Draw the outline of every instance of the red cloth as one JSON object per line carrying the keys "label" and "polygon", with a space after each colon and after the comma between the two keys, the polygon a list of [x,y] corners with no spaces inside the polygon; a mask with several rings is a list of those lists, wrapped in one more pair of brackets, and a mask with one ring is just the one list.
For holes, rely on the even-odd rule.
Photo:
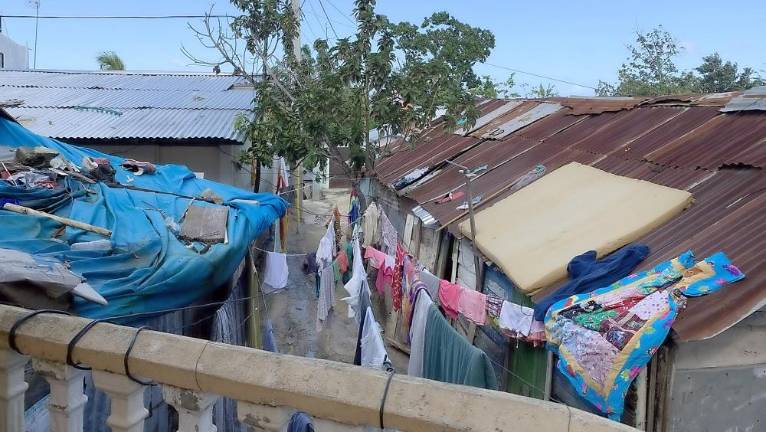
{"label": "red cloth", "polygon": [[461,291],[464,289],[459,285],[451,283],[445,280],[440,280],[439,289],[439,301],[445,313],[449,318],[453,319],[457,318],[458,314]]}
{"label": "red cloth", "polygon": [[485,325],[487,320],[487,295],[477,291],[468,289],[464,289],[460,292],[460,296],[458,306],[458,311],[468,319],[478,325]]}
{"label": "red cloth", "polygon": [[404,248],[399,244],[397,242],[394,267],[391,286],[391,293],[393,304],[393,309],[398,312],[401,309],[402,297],[402,270],[405,252]]}
{"label": "red cloth", "polygon": [[348,270],[349,264],[348,258],[345,252],[345,250],[341,249],[341,250],[338,254],[337,258],[336,258],[338,262],[340,272],[345,274]]}

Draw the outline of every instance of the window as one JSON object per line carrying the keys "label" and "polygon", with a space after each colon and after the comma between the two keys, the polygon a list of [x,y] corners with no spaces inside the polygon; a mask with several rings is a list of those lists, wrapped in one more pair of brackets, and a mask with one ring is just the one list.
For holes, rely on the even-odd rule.
{"label": "window", "polygon": [[4,54],[0,52],[0,69],[3,69],[4,67]]}

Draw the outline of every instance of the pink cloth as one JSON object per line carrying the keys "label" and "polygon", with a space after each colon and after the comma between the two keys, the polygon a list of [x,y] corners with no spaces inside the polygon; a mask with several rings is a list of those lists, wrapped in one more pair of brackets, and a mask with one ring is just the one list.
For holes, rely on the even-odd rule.
{"label": "pink cloth", "polygon": [[445,313],[449,318],[453,319],[457,318],[460,299],[460,294],[463,288],[457,284],[453,284],[445,280],[440,280],[439,289],[439,301]]}
{"label": "pink cloth", "polygon": [[466,289],[461,289],[458,307],[458,311],[471,321],[478,325],[485,325],[487,320],[487,296],[484,294],[474,290]]}
{"label": "pink cloth", "polygon": [[382,295],[385,295],[386,286],[391,284],[392,280],[393,272],[393,266],[390,267],[382,266],[378,270],[375,285],[377,292]]}
{"label": "pink cloth", "polygon": [[370,246],[366,246],[364,258],[366,259],[370,259],[370,264],[375,268],[380,269],[381,265],[385,263],[386,258],[386,254]]}

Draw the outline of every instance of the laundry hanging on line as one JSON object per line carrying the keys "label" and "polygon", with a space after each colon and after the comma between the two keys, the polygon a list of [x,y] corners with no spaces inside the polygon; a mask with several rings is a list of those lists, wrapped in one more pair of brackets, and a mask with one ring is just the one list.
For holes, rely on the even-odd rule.
{"label": "laundry hanging on line", "polygon": [[288,268],[286,254],[277,252],[267,252],[265,260],[265,267],[263,280],[262,291],[267,294],[283,289],[287,286],[288,276]]}
{"label": "laundry hanging on line", "polygon": [[621,418],[626,394],[631,384],[665,340],[678,314],[685,306],[687,298],[709,294],[744,278],[744,274],[728,260],[725,254],[719,252],[695,264],[692,252],[688,251],[676,258],[656,266],[651,270],[628,276],[608,286],[589,293],[576,295],[557,302],[549,308],[545,320],[545,330],[548,348],[560,357],[556,366],[579,394],[601,412],[616,420]]}

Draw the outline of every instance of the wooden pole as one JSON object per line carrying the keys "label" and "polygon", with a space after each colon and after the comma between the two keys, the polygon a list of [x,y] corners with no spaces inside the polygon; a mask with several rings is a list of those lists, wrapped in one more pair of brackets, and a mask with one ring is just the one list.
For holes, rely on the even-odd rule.
{"label": "wooden pole", "polygon": [[11,203],[5,203],[2,209],[22,214],[47,218],[55,221],[61,224],[69,226],[87,231],[96,233],[107,237],[111,237],[112,232],[105,228],[95,226],[79,221],[54,215],[44,212]]}

